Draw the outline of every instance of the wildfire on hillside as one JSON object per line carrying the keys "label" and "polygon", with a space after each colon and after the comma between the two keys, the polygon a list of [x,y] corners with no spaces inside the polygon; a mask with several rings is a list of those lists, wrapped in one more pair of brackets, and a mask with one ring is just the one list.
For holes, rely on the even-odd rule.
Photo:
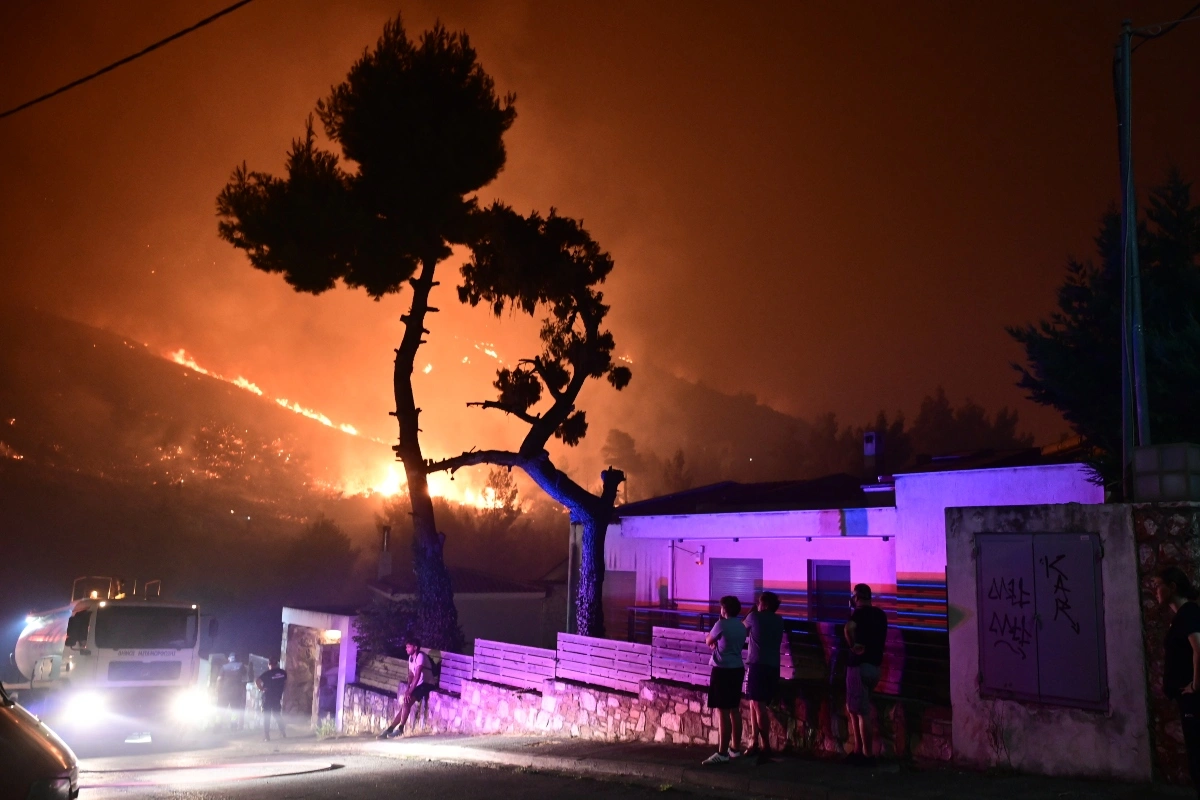
{"label": "wildfire on hillside", "polygon": [[[329,490],[350,495],[392,497],[403,491],[407,482],[401,465],[393,461],[385,461],[375,468],[370,468],[357,474],[343,476],[335,482],[316,481],[317,485]],[[457,503],[484,509],[497,508],[501,503],[494,490],[489,487],[478,489],[467,481],[451,479],[447,474],[439,473],[428,476],[429,494]],[[264,391],[253,382],[241,376],[230,378],[201,366],[184,348],[164,353],[166,358],[192,371],[222,381],[259,396],[265,396]],[[388,444],[382,440],[362,435],[355,426],[345,423],[336,423],[327,415],[286,398],[278,397],[273,400],[280,406],[349,436],[360,437],[382,444]],[[163,460],[169,460],[178,454],[162,453]],[[232,445],[241,445],[241,440],[235,440]]]}

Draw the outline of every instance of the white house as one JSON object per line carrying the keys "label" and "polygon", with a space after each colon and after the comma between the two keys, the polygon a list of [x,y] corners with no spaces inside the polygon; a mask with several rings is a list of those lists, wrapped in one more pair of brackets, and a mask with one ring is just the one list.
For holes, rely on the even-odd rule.
{"label": "white house", "polygon": [[757,591],[768,589],[780,594],[786,615],[815,620],[844,620],[852,585],[868,583],[900,627],[946,629],[946,557],[945,510],[950,507],[1104,502],[1103,488],[1091,482],[1086,467],[1076,463],[1046,463],[1038,449],[942,457],[884,483],[868,484],[844,474],[814,480],[753,484],[722,483],[618,507],[606,538],[605,603],[611,636],[624,636],[623,621],[612,612],[635,605],[659,613],[710,612],[717,598],[732,593],[748,603]]}

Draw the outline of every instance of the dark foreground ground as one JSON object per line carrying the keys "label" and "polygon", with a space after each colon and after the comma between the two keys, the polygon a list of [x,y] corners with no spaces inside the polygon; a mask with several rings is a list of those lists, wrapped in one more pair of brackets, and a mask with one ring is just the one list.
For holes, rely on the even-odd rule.
{"label": "dark foreground ground", "polygon": [[789,759],[760,766],[748,762],[701,768],[707,749],[663,745],[622,745],[510,736],[474,737],[416,736],[385,742],[362,738],[315,740],[311,736],[265,743],[246,737],[195,742],[192,749],[170,751],[132,746],[81,754],[81,800],[104,798],[373,798],[386,797],[462,799],[480,797],[532,798],[769,797],[814,800],[864,800],[868,798],[1013,800],[1147,800],[1195,798],[1195,791],[1183,788],[989,773],[886,763],[869,770],[836,762]]}

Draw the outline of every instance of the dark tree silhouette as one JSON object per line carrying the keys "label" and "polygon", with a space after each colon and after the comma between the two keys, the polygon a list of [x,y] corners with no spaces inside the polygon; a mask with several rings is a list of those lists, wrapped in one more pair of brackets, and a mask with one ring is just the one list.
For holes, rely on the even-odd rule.
{"label": "dark tree silhouette", "polygon": [[964,450],[997,449],[1010,449],[1033,446],[1032,434],[1017,434],[1018,412],[1002,407],[993,417],[981,406],[968,397],[959,408],[952,407],[943,388],[939,386],[934,394],[925,397],[913,425],[907,433],[910,451],[914,454],[935,455]]}
{"label": "dark tree silhouette", "polygon": [[419,416],[411,381],[415,357],[423,340],[425,316],[437,310],[428,305],[436,268],[450,253],[450,245],[465,243],[477,201],[470,195],[493,180],[506,162],[503,136],[515,118],[512,95],[499,100],[492,80],[479,63],[465,33],[450,33],[439,24],[411,43],[398,18],[386,24],[377,45],[354,63],[346,79],[317,104],[316,112],[327,134],[354,168],[343,168],[337,155],[318,148],[310,117],[303,137],[293,142],[286,164],[286,179],[239,167],[218,198],[219,235],[247,253],[254,268],[280,273],[295,290],[318,294],[334,287],[339,279],[349,287],[363,288],[377,300],[410,284],[412,296],[394,366],[394,390],[400,442],[394,447],[405,471],[414,524],[414,564],[418,578],[419,632],[429,645],[456,650],[462,643],[449,577],[442,559],[443,541],[437,529],[419,437]]}
{"label": "dark tree silhouette", "polygon": [[[530,315],[545,312],[541,333],[542,353],[499,371],[494,386],[498,392],[497,399],[468,404],[503,411],[529,426],[524,439],[516,451],[490,450],[474,451],[431,464],[429,469],[455,471],[466,466],[485,464],[520,468],[548,495],[567,508],[583,530],[580,582],[575,602],[579,634],[603,637],[602,585],[604,574],[604,538],[623,473],[611,467],[601,473],[601,492],[596,496],[554,466],[545,447],[553,437],[575,447],[588,431],[585,413],[575,407],[579,393],[590,378],[605,378],[619,391],[630,381],[630,370],[613,362],[614,337],[602,328],[608,309],[596,287],[605,280],[614,263],[576,220],[558,215],[553,209],[545,218],[536,213],[525,217],[498,203],[481,215],[469,262],[462,269],[460,299],[473,305],[485,302],[498,317],[507,307]],[[537,411],[544,393],[549,395],[549,406]]]}
{"label": "dark tree silhouette", "polygon": [[[1121,269],[1120,218],[1112,209],[1102,219],[1096,243],[1100,262],[1069,260],[1065,282],[1058,291],[1056,312],[1034,324],[1007,330],[1025,348],[1026,364],[1013,366],[1021,375],[1017,385],[1028,391],[1031,400],[1058,409],[1068,423],[1096,449],[1091,464],[1098,477],[1113,486],[1121,480]],[[1200,205],[1192,204],[1191,185],[1178,170],[1172,169],[1164,185],[1152,191],[1138,232],[1142,266],[1142,290],[1150,428],[1155,442],[1200,441],[1200,418],[1194,411],[1200,403],[1200,268]]]}

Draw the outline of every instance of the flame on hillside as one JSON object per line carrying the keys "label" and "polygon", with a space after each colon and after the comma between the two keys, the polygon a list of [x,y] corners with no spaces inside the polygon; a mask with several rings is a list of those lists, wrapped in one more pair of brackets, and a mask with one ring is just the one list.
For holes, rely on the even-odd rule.
{"label": "flame on hillside", "polygon": [[[347,494],[363,496],[378,495],[392,497],[404,491],[407,485],[402,466],[395,462],[388,462],[366,474],[344,478],[335,485],[330,485],[325,488]],[[430,495],[462,504],[484,509],[498,508],[502,502],[491,488],[477,489],[462,481],[455,481],[443,473],[435,473],[428,477]],[[255,384],[242,376],[231,378],[202,367],[184,348],[165,353],[166,358],[197,373],[222,381],[259,396],[265,396],[264,391]],[[287,398],[278,397],[273,399],[279,406],[350,436],[365,438],[380,444],[388,444],[382,440],[362,435],[355,426],[347,423],[336,423],[327,415]]]}

